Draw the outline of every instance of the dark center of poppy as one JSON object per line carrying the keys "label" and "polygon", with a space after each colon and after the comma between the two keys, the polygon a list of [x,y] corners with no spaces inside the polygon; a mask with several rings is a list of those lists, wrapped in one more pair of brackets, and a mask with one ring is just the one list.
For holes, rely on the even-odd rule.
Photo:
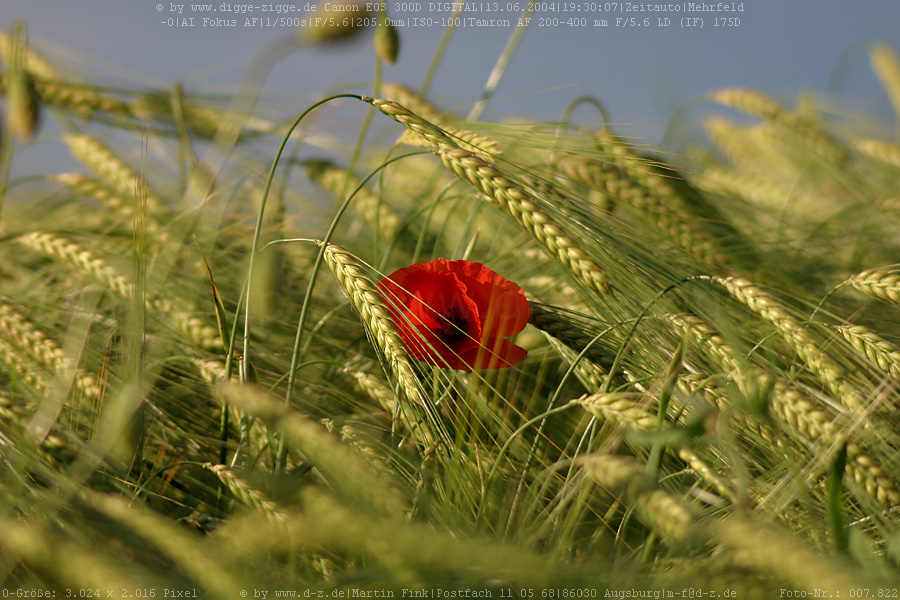
{"label": "dark center of poppy", "polygon": [[459,338],[466,336],[468,321],[463,318],[455,307],[450,307],[440,318],[441,325],[440,330],[441,337],[446,341],[451,342]]}

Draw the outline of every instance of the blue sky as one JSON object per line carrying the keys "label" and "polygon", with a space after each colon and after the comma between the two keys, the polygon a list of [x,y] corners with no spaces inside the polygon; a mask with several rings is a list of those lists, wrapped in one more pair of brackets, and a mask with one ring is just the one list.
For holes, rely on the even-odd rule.
{"label": "blue sky", "polygon": [[[607,105],[612,120],[648,137],[661,136],[672,113],[686,101],[721,87],[741,86],[759,89],[787,99],[800,90],[826,94],[836,103],[891,118],[888,103],[869,67],[865,49],[873,42],[887,42],[900,51],[900,0],[869,0],[852,4],[846,0],[744,0],[742,13],[695,13],[705,19],[703,28],[681,28],[679,20],[685,13],[631,13],[537,12],[507,69],[487,118],[513,114],[549,119],[558,118],[568,101],[591,94]],[[243,27],[170,27],[163,23],[170,17],[202,17],[186,4],[181,14],[171,11],[172,2],[151,0],[3,0],[0,25],[6,31],[16,19],[26,20],[31,43],[50,58],[86,75],[114,85],[128,84],[167,88],[176,80],[195,91],[228,91],[243,76],[253,54],[290,30]],[[370,33],[344,45],[298,51],[280,62],[265,84],[282,97],[296,95],[298,109],[336,89],[364,91],[374,75]],[[460,28],[449,43],[432,88],[432,98],[445,107],[460,106],[477,100],[513,29],[504,27]],[[437,26],[400,29],[402,45],[399,63],[385,68],[384,79],[419,86],[443,31]],[[447,17],[449,13],[428,11],[428,0],[422,0],[423,11],[400,11],[393,0],[388,4],[390,17]],[[614,18],[652,19],[649,27],[615,27]],[[711,21],[716,17],[735,16],[741,20],[738,27],[714,27]],[[596,121],[596,113],[584,108],[574,120]],[[588,27],[571,27],[561,22],[585,16]],[[608,18],[609,28],[593,27],[594,18]],[[671,18],[668,28],[656,25],[660,15]],[[247,15],[215,13],[242,22]],[[498,16],[516,19],[518,13],[504,13],[505,0]],[[576,1],[572,3],[582,9],[592,3]],[[306,0],[281,0],[302,6]],[[545,24],[558,17],[558,26]]]}

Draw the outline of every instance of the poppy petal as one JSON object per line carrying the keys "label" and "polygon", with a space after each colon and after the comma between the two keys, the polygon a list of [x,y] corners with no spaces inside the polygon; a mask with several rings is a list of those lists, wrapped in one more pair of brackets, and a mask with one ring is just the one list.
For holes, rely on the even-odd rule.
{"label": "poppy petal", "polygon": [[397,271],[380,281],[378,286],[386,300],[402,340],[413,358],[437,366],[462,370],[504,368],[512,366],[526,356],[526,351],[505,338],[520,332],[528,323],[530,307],[521,288],[480,263],[465,260],[451,261],[439,258],[427,263],[415,264]]}
{"label": "poppy petal", "polygon": [[379,284],[386,298],[402,339],[413,357],[426,363],[453,368],[466,368],[457,360],[461,354],[478,346],[481,338],[481,324],[478,314],[478,306],[467,296],[465,287],[455,274],[449,271],[431,272],[418,264],[401,270],[385,279]]}

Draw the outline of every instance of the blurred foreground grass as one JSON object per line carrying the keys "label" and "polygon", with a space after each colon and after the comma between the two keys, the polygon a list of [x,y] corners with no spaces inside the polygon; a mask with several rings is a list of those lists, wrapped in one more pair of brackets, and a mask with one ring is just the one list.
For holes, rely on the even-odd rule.
{"label": "blurred foreground grass", "polygon": [[[0,229],[0,577],[6,589],[163,597],[176,590],[237,599],[243,590],[343,591],[348,595],[428,589],[529,598],[619,597],[626,592],[693,589],[769,599],[780,589],[895,598],[900,583],[898,387],[900,344],[900,148],[895,135],[874,140],[808,102],[788,107],[752,90],[713,93],[703,125],[710,141],[662,155],[602,125],[466,123],[399,85],[380,85],[379,98],[348,97],[327,102],[299,123],[269,179],[276,148],[296,115],[273,117],[186,93],[100,89],[65,77],[29,50],[20,31],[0,38],[5,104]],[[412,361],[401,346],[372,283],[398,268],[439,257],[480,261],[523,287],[532,306],[531,325],[516,338],[530,355],[510,370],[451,371]],[[83,170],[11,181],[9,167],[25,144],[66,144]],[[372,111],[372,141],[350,153],[330,141],[327,113]],[[900,68],[890,48],[872,48],[873,70],[900,107]],[[67,133],[29,141],[41,117],[53,115]]]}

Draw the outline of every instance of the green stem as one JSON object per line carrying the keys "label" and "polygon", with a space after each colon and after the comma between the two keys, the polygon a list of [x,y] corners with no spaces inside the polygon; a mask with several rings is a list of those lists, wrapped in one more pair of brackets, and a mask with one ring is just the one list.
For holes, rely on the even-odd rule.
{"label": "green stem", "polygon": [[[293,132],[302,120],[313,110],[330,101],[341,98],[350,98],[361,99],[360,95],[350,94],[341,94],[328,97],[311,105],[296,118],[286,133],[280,145],[272,164],[260,204],[251,249],[246,280],[242,288],[242,295],[245,305],[243,348],[240,366],[241,380],[245,381],[249,380],[249,345],[250,323],[250,308],[251,294],[249,293],[258,246],[264,221],[264,215],[269,193],[280,158]],[[230,378],[234,354],[239,314],[236,314],[233,328],[225,363],[226,378]],[[220,458],[224,456],[227,439],[228,414],[228,405],[223,403],[223,413],[220,425],[220,436],[222,443],[220,450]]]}
{"label": "green stem", "polygon": [[[487,81],[484,92],[481,99],[475,104],[466,119],[472,121],[477,121],[483,113],[486,107],[488,99],[492,98],[519,44],[527,26],[516,26],[504,49],[498,59]],[[529,18],[533,10],[533,3],[529,2],[526,8],[523,12],[519,20]]]}
{"label": "green stem", "polygon": [[[319,269],[324,258],[324,252],[342,216],[359,190],[363,188],[371,178],[391,163],[408,157],[426,153],[423,151],[410,153],[392,158],[380,165],[362,180],[340,206],[320,244],[319,250],[311,271],[306,292],[301,309],[293,349],[285,400],[285,404],[289,406],[291,402],[298,362],[304,353],[300,351],[312,293],[316,283]],[[279,477],[284,474],[286,454],[286,445],[283,437],[280,437],[276,454],[276,473]]]}
{"label": "green stem", "polygon": [[[456,25],[448,25],[444,30],[444,32],[439,42],[420,88],[420,93],[424,98],[429,90],[445,51],[456,29]],[[458,8],[453,12],[449,21],[452,24],[458,22],[457,19],[461,13],[464,3],[460,3]]]}
{"label": "green stem", "polygon": [[[264,214],[270,190],[279,161],[289,139],[294,130],[305,117],[313,110],[326,103],[339,98],[353,98],[361,101],[361,96],[354,94],[338,94],[324,99],[313,104],[297,117],[285,135],[273,161],[266,183],[261,201],[252,243],[246,283],[247,288],[251,285],[254,265],[264,220]],[[247,293],[245,299],[245,311],[243,349],[243,354],[241,368],[244,381],[249,378],[248,364],[249,360],[250,307],[251,294]]]}

